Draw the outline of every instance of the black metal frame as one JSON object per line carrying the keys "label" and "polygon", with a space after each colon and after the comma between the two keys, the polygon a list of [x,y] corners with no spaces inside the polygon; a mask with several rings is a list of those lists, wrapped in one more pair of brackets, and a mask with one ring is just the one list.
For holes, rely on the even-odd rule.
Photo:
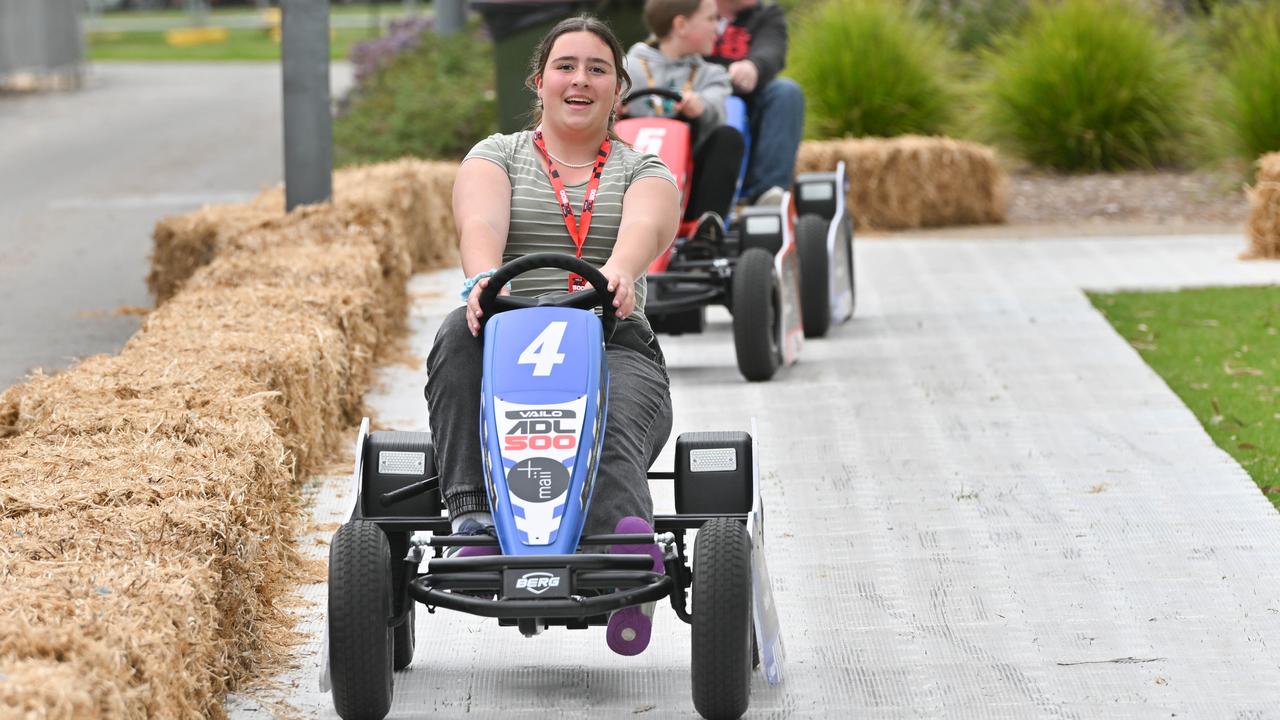
{"label": "black metal frame", "polygon": [[[732,252],[717,256],[719,249],[707,246],[713,257],[709,259],[698,259],[683,257],[684,248],[678,249],[668,270],[646,274],[646,281],[651,288],[650,295],[646,300],[645,310],[646,316],[653,318],[684,312],[715,304],[728,306],[737,254]],[[729,250],[737,244],[731,240],[730,233],[725,236],[723,249]]]}
{"label": "black metal frame", "polygon": [[[664,573],[653,572],[651,556],[590,553],[566,555],[443,557],[444,547],[499,547],[498,538],[488,535],[452,536],[448,517],[368,517],[386,533],[432,532],[428,545],[435,550],[426,573],[411,573],[402,589],[402,599],[424,603],[430,613],[440,608],[521,623],[522,631],[527,624],[563,624],[569,627],[586,627],[590,620],[619,609],[669,597],[676,615],[687,624],[693,622],[686,593],[692,582],[684,533],[714,518],[727,517],[745,523],[749,520],[747,513],[655,515],[654,533],[672,533],[676,550],[664,557]],[[567,569],[571,580],[568,598],[501,599],[503,570]],[[602,534],[581,537],[579,548],[623,544],[653,543],[653,534]],[[435,489],[438,480],[432,478],[417,484],[416,493]],[[406,621],[408,603],[400,603],[406,609],[388,621],[391,626]],[[403,560],[416,568],[421,558],[419,547]],[[649,472],[648,479],[674,479],[674,472]]]}

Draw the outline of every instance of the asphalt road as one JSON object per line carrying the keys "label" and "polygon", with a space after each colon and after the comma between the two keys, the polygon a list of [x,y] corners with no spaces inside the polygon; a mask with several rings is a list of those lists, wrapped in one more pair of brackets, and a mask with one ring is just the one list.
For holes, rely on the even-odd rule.
{"label": "asphalt road", "polygon": [[[121,308],[152,306],[145,284],[153,225],[164,216],[189,211],[204,204],[245,200],[283,178],[281,76],[278,64],[145,64],[113,63],[90,66],[85,88],[76,92],[0,96],[0,389],[10,386],[34,368],[59,371],[85,355],[117,351],[139,326],[139,315],[121,314]],[[350,86],[350,65],[335,63],[330,75],[335,94]]]}

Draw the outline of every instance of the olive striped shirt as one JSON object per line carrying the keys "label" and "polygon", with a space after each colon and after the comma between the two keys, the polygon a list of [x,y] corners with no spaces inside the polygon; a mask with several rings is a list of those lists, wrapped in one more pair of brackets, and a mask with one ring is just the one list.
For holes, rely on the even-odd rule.
{"label": "olive striped shirt", "polygon": [[[494,134],[476,144],[462,161],[480,158],[493,162],[507,172],[512,184],[510,226],[503,257],[504,263],[534,252],[556,252],[576,254],[576,247],[566,227],[561,207],[547,176],[545,161],[532,143],[533,131],[523,131],[508,135]],[[608,259],[617,238],[624,194],[631,183],[646,177],[661,177],[675,184],[672,174],[657,156],[639,152],[624,143],[615,140],[603,170],[588,234],[582,250],[583,259],[600,268]],[[567,290],[567,272],[554,269],[543,269],[526,273],[513,281],[512,294],[531,296]],[[589,181],[565,187],[575,214],[580,221],[582,205]],[[635,282],[636,308],[634,318],[648,324],[643,315],[646,292],[646,278],[642,275]]]}

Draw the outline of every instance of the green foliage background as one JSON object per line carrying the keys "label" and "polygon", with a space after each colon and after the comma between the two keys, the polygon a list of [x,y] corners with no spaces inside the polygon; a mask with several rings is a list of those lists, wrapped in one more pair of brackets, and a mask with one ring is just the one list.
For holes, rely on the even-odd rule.
{"label": "green foliage background", "polygon": [[494,94],[495,76],[491,41],[473,31],[445,38],[426,32],[420,46],[395,58],[353,94],[334,123],[335,162],[339,165],[385,161],[409,155],[425,158],[460,158],[477,142],[497,130]]}
{"label": "green foliage background", "polygon": [[1028,21],[1015,33],[1003,34],[982,55],[987,74],[978,101],[982,120],[992,140],[1037,165],[1070,171],[1105,171],[1173,165],[1187,157],[1194,126],[1189,114],[1196,105],[1193,66],[1185,49],[1159,26],[1155,18],[1128,0],[1065,0],[1034,3]]}
{"label": "green foliage background", "polygon": [[807,10],[793,23],[787,72],[806,90],[806,133],[812,137],[865,136],[891,136],[910,133],[940,133],[949,118],[954,96],[948,72],[953,60],[941,29],[914,17],[896,0],[832,0]]}

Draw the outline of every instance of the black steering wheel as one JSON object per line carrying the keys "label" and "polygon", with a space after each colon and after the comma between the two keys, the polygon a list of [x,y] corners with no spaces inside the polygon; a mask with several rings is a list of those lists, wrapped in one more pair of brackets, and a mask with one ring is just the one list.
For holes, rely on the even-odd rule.
{"label": "black steering wheel", "polygon": [[[482,312],[481,323],[494,314],[509,310],[539,306],[566,307],[588,310],[598,306],[602,308],[601,320],[606,341],[612,336],[617,323],[613,308],[614,293],[608,290],[608,281],[596,267],[572,255],[545,252],[529,254],[511,261],[498,268],[477,300]],[[499,294],[501,288],[517,276],[540,268],[552,268],[564,270],[579,275],[591,285],[591,289],[579,291],[550,294],[535,298]]]}
{"label": "black steering wheel", "polygon": [[626,97],[622,99],[622,104],[626,105],[639,98],[654,96],[661,97],[679,103],[683,98],[682,94],[674,90],[656,87],[649,87],[630,92]]}

